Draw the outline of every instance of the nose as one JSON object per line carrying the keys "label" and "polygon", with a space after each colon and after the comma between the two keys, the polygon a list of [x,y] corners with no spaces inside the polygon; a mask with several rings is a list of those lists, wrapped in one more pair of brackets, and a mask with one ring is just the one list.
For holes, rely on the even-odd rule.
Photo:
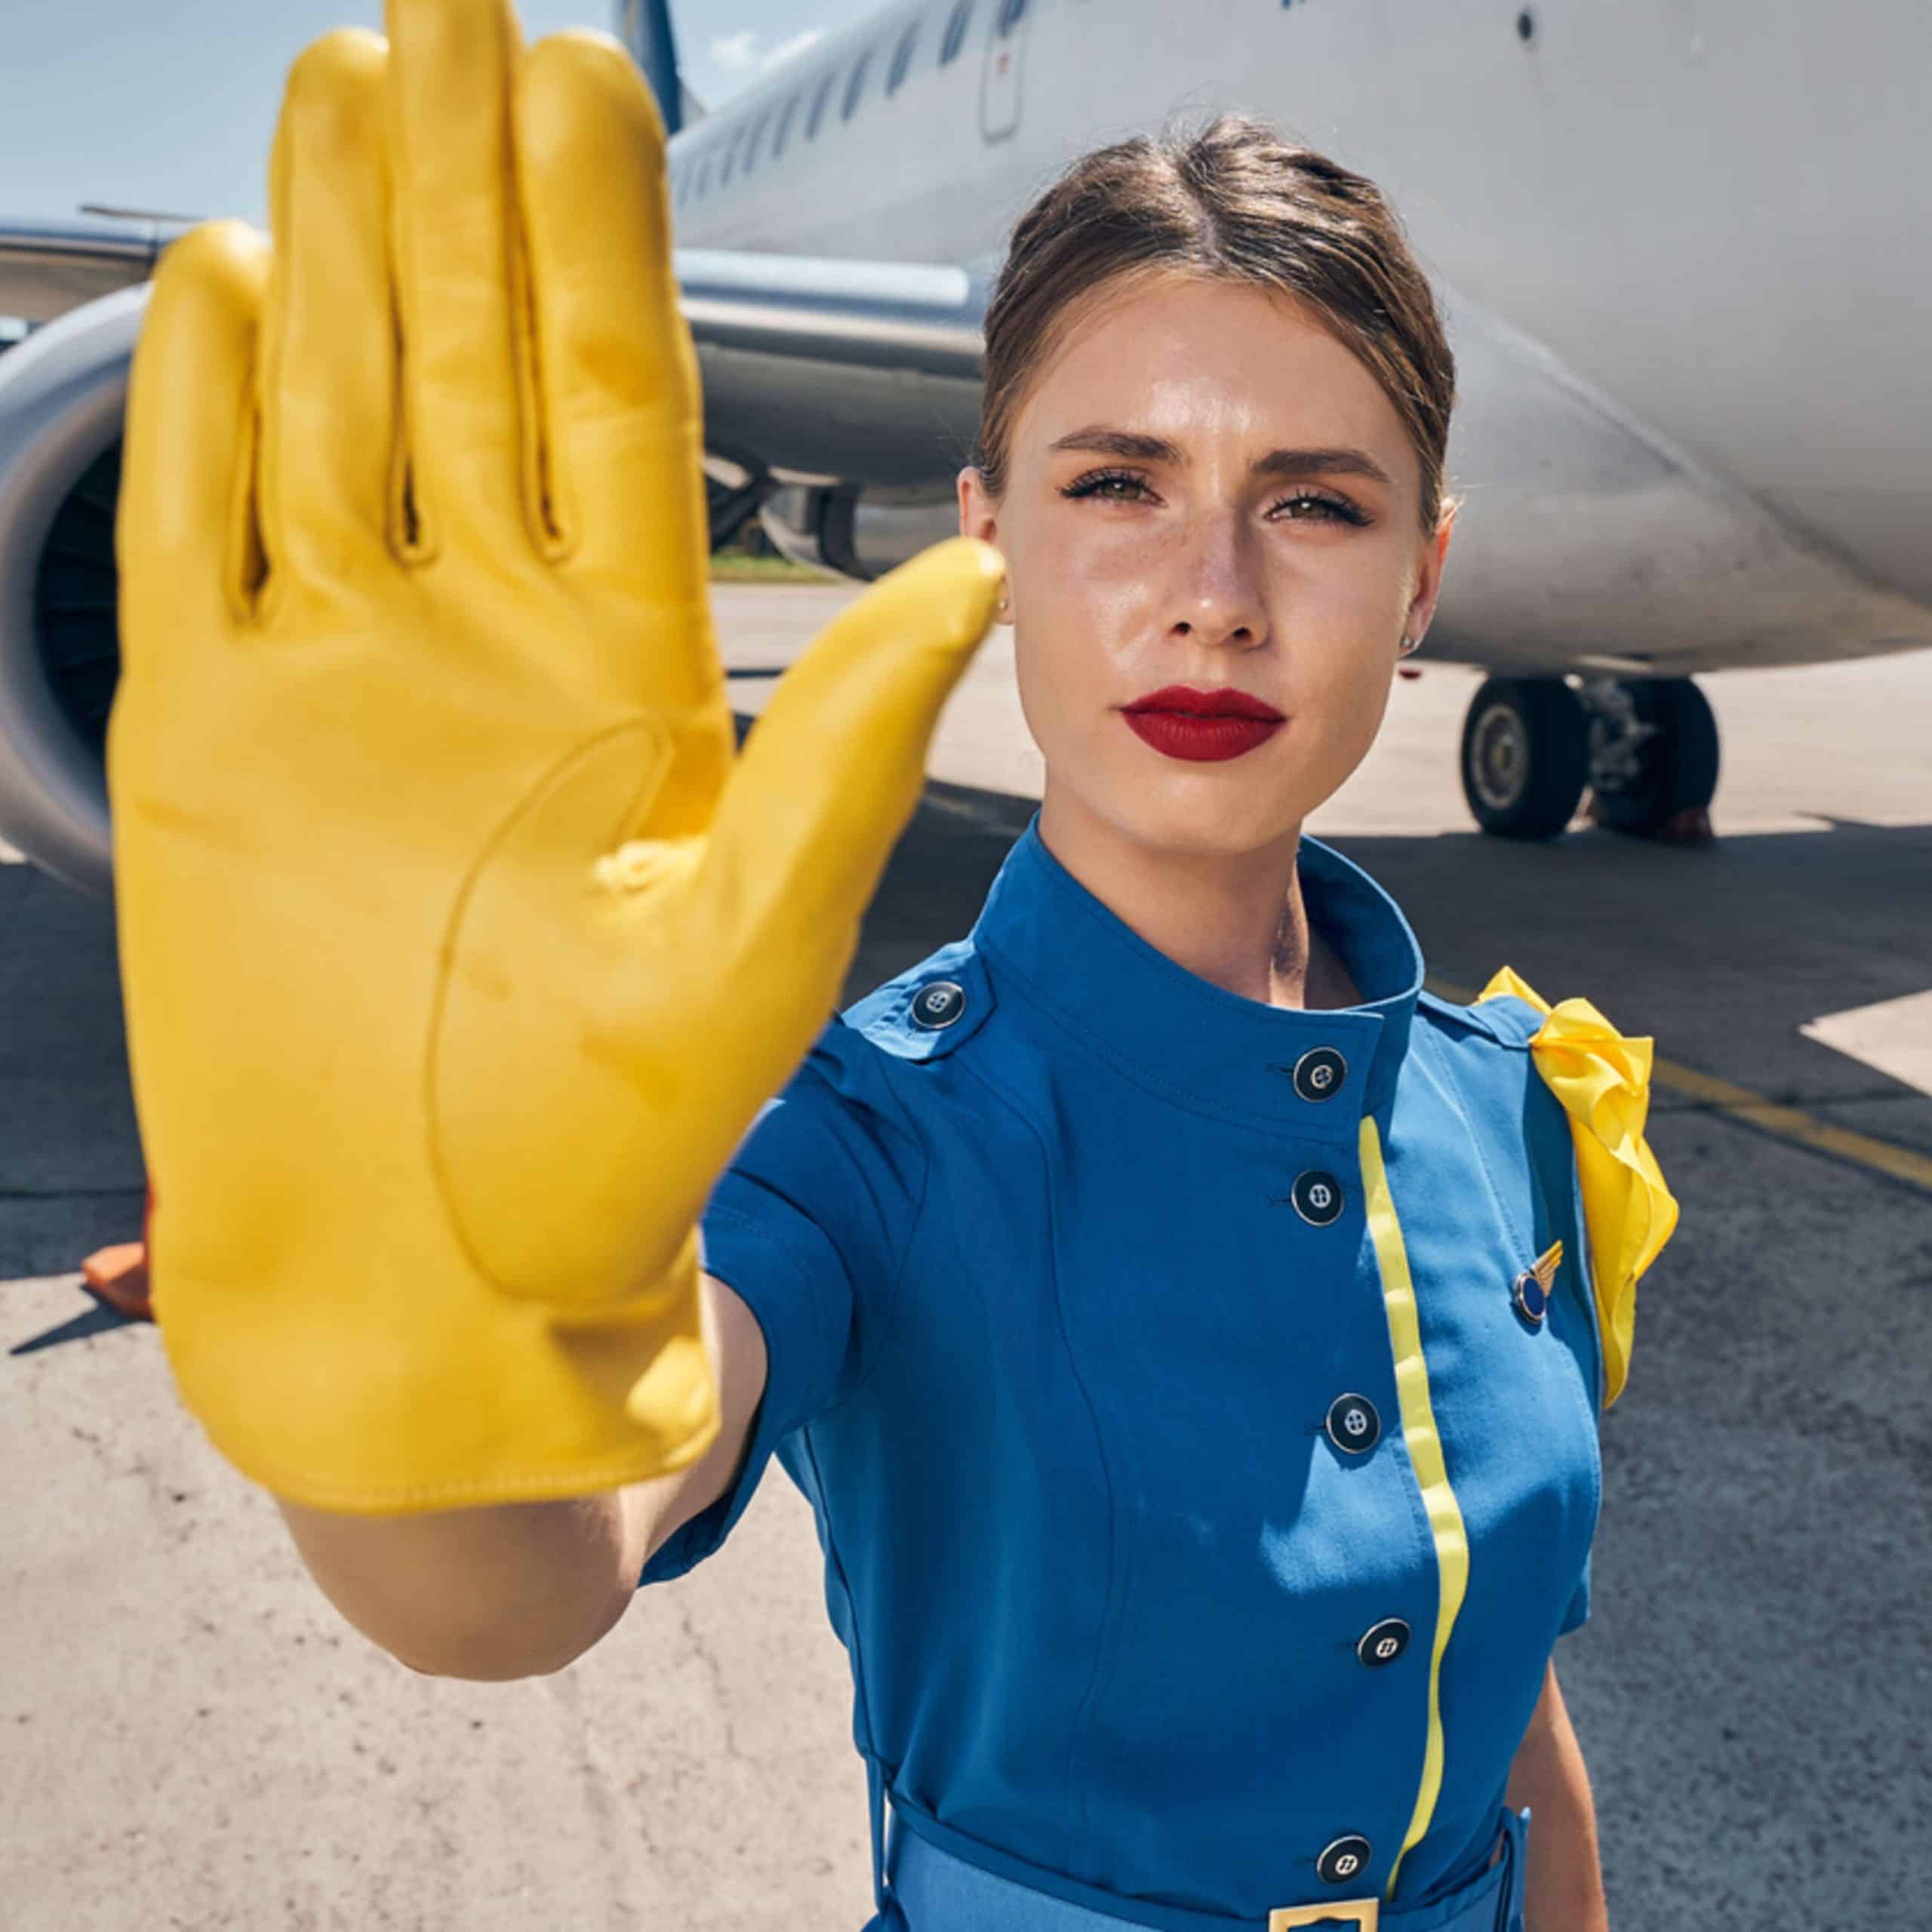
{"label": "nose", "polygon": [[1250,649],[1266,641],[1268,629],[1256,545],[1243,516],[1232,513],[1202,518],[1191,528],[1181,544],[1169,629],[1169,636]]}

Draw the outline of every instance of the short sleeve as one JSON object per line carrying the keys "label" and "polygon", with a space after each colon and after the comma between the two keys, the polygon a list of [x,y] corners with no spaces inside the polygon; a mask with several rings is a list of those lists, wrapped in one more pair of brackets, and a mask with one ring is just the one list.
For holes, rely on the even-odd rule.
{"label": "short sleeve", "polygon": [[884,1052],[835,1017],[785,1088],[761,1109],[713,1189],[700,1220],[701,1266],[740,1295],[759,1323],[768,1352],[767,1379],[737,1473],[724,1494],[673,1532],[644,1567],[638,1587],[679,1577],[715,1551],[743,1512],[773,1453],[789,1435],[847,1398],[869,1373],[924,1191],[927,1161],[924,1137],[904,1097],[895,1091]]}
{"label": "short sleeve", "polygon": [[1591,1583],[1591,1556],[1586,1553],[1582,1574],[1559,1626],[1558,1635],[1566,1635],[1584,1626],[1589,1621]]}

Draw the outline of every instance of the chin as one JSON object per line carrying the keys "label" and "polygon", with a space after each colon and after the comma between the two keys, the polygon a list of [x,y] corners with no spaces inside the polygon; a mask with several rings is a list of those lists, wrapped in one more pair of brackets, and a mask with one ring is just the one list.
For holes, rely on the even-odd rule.
{"label": "chin", "polygon": [[1120,832],[1149,848],[1204,857],[1232,857],[1281,843],[1294,835],[1311,806],[1295,796],[1274,794],[1254,780],[1235,777],[1231,765],[1238,761],[1168,773],[1125,774],[1113,791],[1104,814]]}

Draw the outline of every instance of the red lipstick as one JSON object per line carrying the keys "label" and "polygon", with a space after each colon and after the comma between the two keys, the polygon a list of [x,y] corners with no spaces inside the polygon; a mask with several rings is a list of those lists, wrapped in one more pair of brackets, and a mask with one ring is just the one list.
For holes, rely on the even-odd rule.
{"label": "red lipstick", "polygon": [[1208,692],[1178,685],[1163,687],[1121,708],[1125,721],[1142,740],[1167,755],[1195,761],[1219,761],[1238,756],[1263,743],[1286,721],[1281,714],[1251,694],[1229,687]]}

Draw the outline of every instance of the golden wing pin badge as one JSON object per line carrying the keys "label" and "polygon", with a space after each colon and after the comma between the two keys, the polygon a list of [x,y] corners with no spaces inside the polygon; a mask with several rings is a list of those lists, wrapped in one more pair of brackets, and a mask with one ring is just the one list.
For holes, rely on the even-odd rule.
{"label": "golden wing pin badge", "polygon": [[1556,1271],[1561,1261],[1563,1248],[1560,1238],[1534,1261],[1530,1267],[1517,1275],[1512,1284],[1512,1299],[1518,1312],[1532,1327],[1540,1327],[1546,1315]]}

